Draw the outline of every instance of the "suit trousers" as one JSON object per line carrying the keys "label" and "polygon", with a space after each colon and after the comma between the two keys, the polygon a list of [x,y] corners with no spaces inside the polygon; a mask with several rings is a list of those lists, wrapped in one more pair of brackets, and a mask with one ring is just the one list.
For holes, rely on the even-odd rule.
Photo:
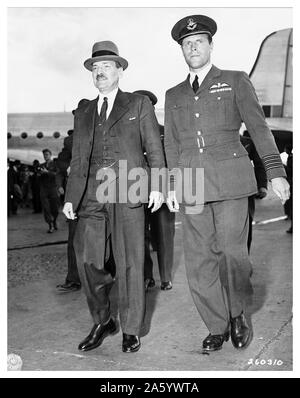
{"label": "suit trousers", "polygon": [[67,250],[68,266],[68,270],[66,278],[66,283],[71,282],[79,284],[81,283],[80,280],[77,267],[76,256],[74,248],[74,238],[77,224],[77,220],[68,220],[68,237]]}
{"label": "suit trousers", "polygon": [[78,212],[78,223],[75,235],[75,250],[80,278],[85,291],[90,312],[95,324],[107,322],[110,317],[110,308],[109,293],[114,281],[113,275],[104,267],[110,256],[109,239],[111,235],[112,250],[116,269],[116,279],[118,279],[119,311],[121,328],[124,333],[139,336],[144,317],[145,310],[144,273],[143,267],[144,261],[144,209],[142,205],[134,208],[130,208],[124,204],[101,204],[94,200],[88,200]]}
{"label": "suit trousers", "polygon": [[[145,253],[146,251],[145,260],[145,278],[153,278],[153,263],[150,254],[149,246],[151,241],[154,250],[157,251],[157,255],[160,278],[162,282],[171,281],[172,279],[172,272],[174,253],[175,216],[175,213],[170,212],[166,204],[163,204],[160,209],[153,213],[148,209],[146,209],[146,234]],[[149,225],[150,227],[150,234],[149,231]]]}
{"label": "suit trousers", "polygon": [[248,254],[247,246],[249,213],[248,212],[248,198],[229,200],[205,203],[203,210],[200,214],[186,214],[183,210],[183,229],[185,261],[188,281],[193,300],[199,313],[211,334],[223,334],[229,327],[230,314],[234,318],[244,310],[247,298],[252,294],[250,278],[251,265]]}

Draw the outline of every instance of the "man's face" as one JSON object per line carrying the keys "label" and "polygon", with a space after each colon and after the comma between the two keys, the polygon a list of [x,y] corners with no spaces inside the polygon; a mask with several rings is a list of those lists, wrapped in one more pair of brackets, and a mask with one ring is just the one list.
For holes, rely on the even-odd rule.
{"label": "man's face", "polygon": [[46,151],[43,153],[44,158],[46,162],[51,159],[51,155],[50,152]]}
{"label": "man's face", "polygon": [[95,87],[99,89],[100,92],[105,94],[110,92],[117,87],[118,87],[118,83],[121,76],[122,76],[123,70],[122,68],[117,68],[115,61],[99,61],[94,63],[93,62],[92,74]]}
{"label": "man's face", "polygon": [[187,64],[189,65],[190,69],[195,70],[200,69],[207,64],[210,60],[211,53],[213,48],[213,44],[209,43],[207,34],[198,34],[192,35],[184,38],[181,45],[184,57]]}

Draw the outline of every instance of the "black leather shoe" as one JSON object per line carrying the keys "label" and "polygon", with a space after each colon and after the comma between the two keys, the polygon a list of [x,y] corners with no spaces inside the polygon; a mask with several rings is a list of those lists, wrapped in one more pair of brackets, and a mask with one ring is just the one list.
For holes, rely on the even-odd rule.
{"label": "black leather shoe", "polygon": [[94,325],[89,335],[79,344],[78,349],[81,351],[88,351],[93,349],[101,345],[103,341],[108,335],[113,334],[117,331],[117,327],[116,324],[112,318],[105,324],[100,324]]}
{"label": "black leather shoe", "polygon": [[251,341],[252,336],[252,332],[248,325],[247,324],[245,317],[243,313],[242,313],[237,317],[233,318],[232,317],[230,321],[231,323],[231,340],[234,347],[238,349],[245,348],[248,346]]}
{"label": "black leather shoe", "polygon": [[172,285],[171,281],[165,281],[167,282],[162,282],[161,285],[161,290],[168,290],[172,289]]}
{"label": "black leather shoe", "polygon": [[53,222],[53,228],[56,230],[58,230],[58,228],[56,220]]}
{"label": "black leather shoe", "polygon": [[146,278],[144,282],[145,290],[146,291],[148,291],[148,289],[154,287],[155,285],[155,280],[152,278]]}
{"label": "black leather shoe", "polygon": [[58,291],[64,292],[68,292],[77,291],[81,289],[81,284],[80,284],[73,282],[65,282],[67,283],[57,285],[56,287]]}
{"label": "black leather shoe", "polygon": [[205,338],[203,342],[202,347],[204,351],[214,351],[219,350],[221,349],[224,342],[229,340],[229,331],[228,331],[223,334],[219,335],[214,335],[210,334]]}
{"label": "black leather shoe", "polygon": [[140,339],[139,337],[134,335],[130,335],[123,333],[123,339],[122,348],[123,352],[129,353],[138,351],[140,349],[141,345]]}

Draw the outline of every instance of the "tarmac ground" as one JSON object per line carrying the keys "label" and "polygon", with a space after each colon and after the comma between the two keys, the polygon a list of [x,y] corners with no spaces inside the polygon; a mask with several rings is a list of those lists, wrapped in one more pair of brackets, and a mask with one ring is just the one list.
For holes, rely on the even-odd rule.
{"label": "tarmac ground", "polygon": [[[30,209],[21,209],[20,214],[8,218],[8,354],[17,354],[22,358],[22,371],[105,371],[109,377],[111,371],[189,371],[201,376],[201,371],[291,371],[293,367],[292,342],[292,235],[285,233],[291,223],[283,219],[284,213],[280,202],[270,190],[266,199],[256,201],[256,209],[251,258],[254,270],[252,280],[254,291],[253,300],[246,312],[255,332],[252,342],[246,350],[235,350],[230,341],[224,344],[222,350],[206,355],[202,353],[201,345],[208,332],[193,303],[186,279],[182,246],[181,218],[176,220],[173,290],[161,292],[157,266],[156,253],[152,252],[155,274],[156,286],[146,294],[147,309],[141,349],[135,354],[126,354],[121,351],[122,333],[107,337],[101,346],[84,354],[78,351],[77,345],[90,331],[92,324],[83,290],[70,293],[57,293],[56,285],[64,282],[67,268],[66,243],[67,235],[67,225],[62,213],[59,217],[59,230],[52,234],[46,234],[47,226],[41,214],[32,214]],[[113,312],[117,313],[116,289],[112,290]]]}

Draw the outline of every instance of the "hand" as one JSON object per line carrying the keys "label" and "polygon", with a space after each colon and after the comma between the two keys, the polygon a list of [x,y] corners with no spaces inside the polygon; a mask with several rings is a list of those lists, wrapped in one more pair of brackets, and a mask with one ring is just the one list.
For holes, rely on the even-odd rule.
{"label": "hand", "polygon": [[267,189],[263,187],[261,187],[260,189],[259,187],[257,194],[256,193],[255,198],[260,199],[262,199],[266,197],[267,195]]}
{"label": "hand", "polygon": [[287,200],[288,200],[290,195],[289,184],[285,178],[281,177],[278,177],[271,180],[272,188],[273,190],[280,199],[283,205]]}
{"label": "hand", "polygon": [[158,210],[161,206],[164,201],[164,197],[162,193],[157,191],[151,191],[149,198],[149,202],[148,207],[149,209],[153,204],[153,208],[151,209],[151,213],[152,213]]}
{"label": "hand", "polygon": [[59,187],[58,189],[58,193],[61,195],[64,195],[64,188],[63,187]]}
{"label": "hand", "polygon": [[72,219],[73,220],[77,218],[77,217],[73,211],[73,206],[71,202],[66,202],[64,205],[63,210],[62,210],[65,215],[68,219]]}
{"label": "hand", "polygon": [[173,212],[178,212],[179,210],[179,204],[176,198],[176,191],[169,191],[168,194],[167,201],[167,205],[170,211]]}
{"label": "hand", "polygon": [[46,168],[42,167],[40,170],[41,173],[48,173],[48,170]]}

